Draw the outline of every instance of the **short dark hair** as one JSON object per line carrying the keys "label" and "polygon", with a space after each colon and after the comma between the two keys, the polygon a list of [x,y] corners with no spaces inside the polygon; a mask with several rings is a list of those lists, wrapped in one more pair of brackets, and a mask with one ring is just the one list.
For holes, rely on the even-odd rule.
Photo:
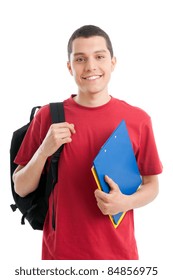
{"label": "short dark hair", "polygon": [[108,35],[105,31],[98,27],[93,25],[85,25],[74,31],[74,32],[71,36],[68,42],[67,50],[68,52],[68,58],[70,61],[70,55],[72,52],[72,44],[74,40],[80,37],[87,38],[94,36],[100,36],[104,38],[106,42],[106,45],[109,51],[110,51],[111,57],[112,58],[114,54],[113,53],[113,49],[111,41]]}

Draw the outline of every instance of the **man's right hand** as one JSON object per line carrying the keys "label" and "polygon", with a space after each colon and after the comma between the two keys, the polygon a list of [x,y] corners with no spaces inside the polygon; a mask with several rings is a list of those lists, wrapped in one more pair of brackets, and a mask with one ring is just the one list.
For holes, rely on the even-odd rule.
{"label": "man's right hand", "polygon": [[70,143],[72,140],[72,135],[76,132],[74,126],[74,124],[70,124],[66,122],[64,122],[60,123],[52,124],[49,129],[44,140],[41,145],[39,149],[40,149],[41,154],[47,158],[48,157],[55,153],[60,146],[66,143]]}

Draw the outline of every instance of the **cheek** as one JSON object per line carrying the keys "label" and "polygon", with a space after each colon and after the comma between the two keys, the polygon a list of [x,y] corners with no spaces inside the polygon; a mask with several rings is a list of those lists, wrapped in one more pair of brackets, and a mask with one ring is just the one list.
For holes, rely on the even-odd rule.
{"label": "cheek", "polygon": [[71,70],[71,74],[72,76],[77,77],[78,69],[77,70],[75,66],[74,68],[72,64]]}
{"label": "cheek", "polygon": [[71,75],[73,76],[74,80],[76,83],[77,84],[79,85],[81,82],[80,76],[78,72],[74,71],[73,70]]}
{"label": "cheek", "polygon": [[72,74],[75,80],[79,82],[81,79],[82,73],[81,69],[79,69],[75,67],[76,68],[72,68]]}
{"label": "cheek", "polygon": [[113,71],[114,70],[110,67],[108,67],[105,69],[105,73],[108,80],[109,80]]}

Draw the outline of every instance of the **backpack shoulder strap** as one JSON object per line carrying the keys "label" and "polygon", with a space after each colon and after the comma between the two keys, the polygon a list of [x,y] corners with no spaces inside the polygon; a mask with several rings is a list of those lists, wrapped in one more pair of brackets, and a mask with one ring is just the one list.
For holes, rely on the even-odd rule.
{"label": "backpack shoulder strap", "polygon": [[[56,183],[58,180],[58,164],[60,156],[61,153],[64,145],[61,145],[58,150],[52,155],[49,173],[48,179],[49,178],[46,185],[46,189],[48,193],[52,192]],[[63,122],[65,121],[65,117],[64,112],[63,102],[58,102],[56,103],[50,103],[50,110],[52,121],[52,123],[56,123]],[[55,211],[54,204],[54,200],[53,198],[52,211],[52,226],[54,230],[55,228]],[[50,183],[50,178],[52,178],[52,183]]]}
{"label": "backpack shoulder strap", "polygon": [[[50,103],[50,111],[51,115],[52,123],[58,123],[63,122],[65,121],[65,117],[64,110],[63,102],[56,102],[54,103]],[[52,157],[52,161],[58,161],[60,156],[60,154],[63,148],[63,144],[53,155]]]}
{"label": "backpack shoulder strap", "polygon": [[52,123],[64,122],[65,120],[64,109],[63,102],[57,102],[55,103],[50,103],[50,109],[52,121]]}

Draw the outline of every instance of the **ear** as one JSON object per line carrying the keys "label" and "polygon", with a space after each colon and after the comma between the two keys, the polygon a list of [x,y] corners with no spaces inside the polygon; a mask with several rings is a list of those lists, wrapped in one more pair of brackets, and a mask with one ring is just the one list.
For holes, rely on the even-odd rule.
{"label": "ear", "polygon": [[71,75],[73,76],[73,74],[71,64],[69,60],[67,63],[67,67]]}
{"label": "ear", "polygon": [[111,61],[111,67],[112,73],[114,71],[117,61],[115,56],[114,56]]}

